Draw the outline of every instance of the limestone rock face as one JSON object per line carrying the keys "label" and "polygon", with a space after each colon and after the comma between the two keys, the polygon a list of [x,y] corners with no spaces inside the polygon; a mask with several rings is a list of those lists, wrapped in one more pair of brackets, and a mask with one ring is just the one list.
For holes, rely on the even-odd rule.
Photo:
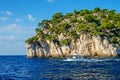
{"label": "limestone rock face", "polygon": [[[61,46],[55,42],[53,41],[48,41],[50,40],[43,41],[43,40],[39,42],[32,44],[30,44],[26,43],[27,51],[28,51],[27,56],[27,57],[31,58],[32,57],[70,57],[75,51],[78,55],[82,56],[91,57],[118,57],[116,56],[120,55],[120,48],[115,47],[113,44],[110,44],[107,38],[102,38],[99,36],[90,36],[83,34],[84,35],[80,35],[79,39],[75,40],[72,41],[70,45],[64,46],[66,45]],[[59,39],[62,39],[61,35]]]}

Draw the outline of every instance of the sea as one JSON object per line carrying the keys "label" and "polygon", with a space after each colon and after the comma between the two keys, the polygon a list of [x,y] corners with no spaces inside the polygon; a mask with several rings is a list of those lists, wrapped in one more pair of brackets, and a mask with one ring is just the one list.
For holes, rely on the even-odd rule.
{"label": "sea", "polygon": [[0,80],[120,80],[120,59],[118,58],[112,58],[90,59],[82,59],[75,61],[68,61],[62,58],[28,58],[25,56],[0,56]]}

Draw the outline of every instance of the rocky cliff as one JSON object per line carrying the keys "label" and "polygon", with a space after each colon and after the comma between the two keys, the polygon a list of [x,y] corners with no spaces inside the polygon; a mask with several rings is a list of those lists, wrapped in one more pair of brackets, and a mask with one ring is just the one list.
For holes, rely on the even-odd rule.
{"label": "rocky cliff", "polygon": [[74,12],[72,13],[67,13],[64,15],[60,12],[57,13],[52,16],[52,19],[48,20],[44,20],[39,23],[38,24],[38,28],[35,29],[36,33],[36,35],[26,40],[26,44],[28,51],[27,57],[68,57],[72,55],[74,53],[76,53],[81,56],[92,57],[115,57],[119,55],[120,53],[120,13],[116,13],[115,10],[111,10],[96,8],[93,9],[95,10],[86,10],[88,9],[82,10],[78,10],[80,11],[74,10]]}
{"label": "rocky cliff", "polygon": [[38,42],[33,44],[32,43],[28,44],[30,43],[26,43],[27,51],[28,49],[27,57],[31,58],[32,57],[70,57],[75,51],[78,55],[88,57],[117,57],[118,55],[119,53],[120,55],[120,49],[116,47],[112,44],[110,44],[108,40],[106,39],[108,38],[102,38],[99,36],[90,36],[83,34],[84,35],[80,35],[79,39],[75,40],[77,41],[73,41],[67,46],[61,46],[56,42],[51,41],[47,40],[46,41],[42,40]]}

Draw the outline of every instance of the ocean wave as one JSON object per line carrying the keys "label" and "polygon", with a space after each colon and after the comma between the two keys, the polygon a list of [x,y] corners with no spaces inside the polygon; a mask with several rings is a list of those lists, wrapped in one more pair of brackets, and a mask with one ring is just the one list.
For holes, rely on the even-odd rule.
{"label": "ocean wave", "polygon": [[120,61],[120,58],[108,58],[104,59],[106,58],[98,59],[93,59],[89,58],[91,59],[84,58],[81,58],[77,59],[65,59],[62,61],[67,61],[72,62],[70,61],[75,61],[88,62],[95,62],[108,61]]}

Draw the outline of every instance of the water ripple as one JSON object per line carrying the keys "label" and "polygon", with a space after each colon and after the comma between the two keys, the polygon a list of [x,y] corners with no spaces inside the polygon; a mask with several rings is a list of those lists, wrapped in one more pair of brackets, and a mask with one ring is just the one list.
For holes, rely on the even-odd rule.
{"label": "water ripple", "polygon": [[0,56],[0,80],[119,80],[120,78],[120,60],[119,58],[99,59],[89,59],[77,61],[62,61],[65,59],[48,59],[50,58],[42,59],[35,58],[31,59],[27,59],[26,56]]}

